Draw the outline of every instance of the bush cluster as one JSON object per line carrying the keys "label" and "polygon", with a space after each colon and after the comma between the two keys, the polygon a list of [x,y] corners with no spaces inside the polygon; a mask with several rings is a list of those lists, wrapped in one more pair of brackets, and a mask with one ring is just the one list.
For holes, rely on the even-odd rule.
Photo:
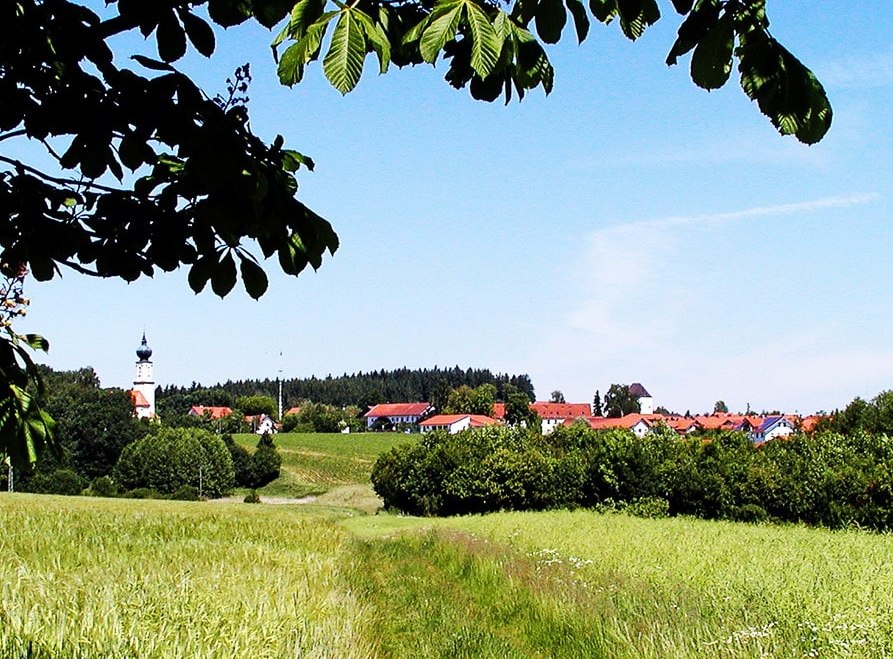
{"label": "bush cluster", "polygon": [[582,425],[559,428],[547,437],[512,428],[493,428],[450,435],[435,432],[424,436],[417,445],[402,445],[380,456],[372,471],[372,483],[387,507],[417,515],[444,515],[581,506],[620,509],[651,516],[662,514],[756,522],[765,520],[799,522],[836,528],[856,526],[878,530],[893,530],[893,438],[859,431],[848,436],[826,431],[812,436],[798,434],[756,446],[743,434],[733,433],[704,438],[681,438],[668,428],[661,428],[641,440],[626,430],[594,431]]}
{"label": "bush cluster", "polygon": [[234,484],[234,472],[232,460],[225,444],[219,437],[205,430],[194,428],[159,428],[154,432],[127,446],[122,453],[115,469],[115,479],[126,489],[130,490],[146,488],[166,495],[179,494],[185,497],[188,491],[182,488],[189,486],[196,488],[206,497],[219,497],[229,492]]}
{"label": "bush cluster", "polygon": [[251,453],[245,448],[234,441],[231,435],[224,435],[222,439],[230,454],[234,468],[235,484],[240,487],[255,488],[262,487],[279,477],[281,468],[281,457],[272,439],[268,434],[263,434],[259,440],[255,451]]}

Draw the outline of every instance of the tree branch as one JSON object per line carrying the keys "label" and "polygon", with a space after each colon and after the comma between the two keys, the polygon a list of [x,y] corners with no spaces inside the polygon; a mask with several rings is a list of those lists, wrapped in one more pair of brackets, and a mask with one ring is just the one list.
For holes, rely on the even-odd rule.
{"label": "tree branch", "polygon": [[94,189],[112,193],[116,193],[125,192],[122,189],[109,187],[90,181],[69,179],[54,177],[43,172],[33,167],[26,165],[20,161],[3,156],[0,156],[0,162],[5,162],[17,168],[33,174],[47,181],[61,185],[80,186],[86,186]]}
{"label": "tree branch", "polygon": [[25,129],[20,129],[18,130],[12,131],[4,134],[0,134],[0,141],[13,138],[27,134]]}

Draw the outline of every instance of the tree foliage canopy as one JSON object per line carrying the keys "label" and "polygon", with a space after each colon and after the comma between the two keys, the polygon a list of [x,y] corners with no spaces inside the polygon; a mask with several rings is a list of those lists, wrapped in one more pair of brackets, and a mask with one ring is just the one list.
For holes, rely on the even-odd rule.
{"label": "tree foliage canopy", "polygon": [[638,413],[640,409],[638,398],[631,393],[629,385],[612,384],[609,388],[604,397],[603,403],[605,416],[614,418],[618,418],[633,413]]}
{"label": "tree foliage canopy", "polygon": [[[269,282],[259,260],[275,257],[284,273],[295,276],[339,247],[331,225],[296,198],[295,172],[314,163],[277,136],[268,141],[252,132],[245,95],[251,74],[246,65],[235,72],[222,96],[210,96],[174,66],[191,48],[209,58],[216,49],[215,26],[227,28],[250,20],[279,31],[273,42],[280,80],[288,86],[300,82],[307,66],[321,59],[324,76],[343,94],[357,86],[367,57],[374,53],[380,73],[390,68],[447,60],[446,82],[482,100],[521,98],[533,88],[551,92],[554,74],[544,45],[559,42],[571,22],[578,42],[586,39],[592,22],[614,23],[628,39],[636,39],[662,16],[657,0],[515,0],[506,4],[477,0],[247,0],[109,0],[101,11],[76,0],[20,0],[0,3],[0,273],[15,278],[27,270],[38,280],[49,280],[64,266],[88,275],[132,280],[187,266],[190,286],[197,292],[209,285],[218,296],[229,294],[239,278],[252,298],[262,296]],[[668,65],[691,53],[691,77],[698,86],[712,90],[727,83],[736,61],[742,89],[779,130],[809,144],[820,140],[831,123],[831,109],[823,89],[812,73],[770,34],[764,0],[671,0],[682,21],[667,58]],[[8,327],[0,345],[0,449],[26,463],[51,434],[51,422],[26,386],[35,376],[25,347],[46,350],[47,342],[37,335],[19,336]],[[158,58],[116,51],[118,34],[140,34],[154,43]]]}

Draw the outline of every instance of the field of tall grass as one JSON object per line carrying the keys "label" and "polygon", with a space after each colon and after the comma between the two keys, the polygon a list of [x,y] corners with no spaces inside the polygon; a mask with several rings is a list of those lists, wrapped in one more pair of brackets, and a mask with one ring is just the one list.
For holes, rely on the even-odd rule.
{"label": "field of tall grass", "polygon": [[600,657],[893,657],[893,537],[855,531],[837,532],[799,527],[758,526],[679,519],[652,520],[586,511],[500,514],[442,519],[360,515],[348,507],[233,505],[193,502],[94,499],[0,493],[0,657]]}
{"label": "field of tall grass", "polygon": [[359,604],[340,579],[338,566],[347,534],[329,521],[335,513],[306,514],[273,506],[222,506],[204,503],[121,500],[3,494],[0,498],[3,531],[0,535],[0,657],[63,657],[368,657],[373,652],[355,626]]}
{"label": "field of tall grass", "polygon": [[[325,435],[283,434],[275,439],[283,458],[283,476],[261,492],[269,497],[319,493],[317,505],[268,506],[0,494],[0,657],[362,657],[603,657],[607,658],[770,657],[893,657],[893,536],[792,526],[746,525],[679,518],[654,520],[588,511],[498,514],[440,519],[372,515],[378,504],[369,485],[369,470],[378,454],[414,437],[398,434]],[[257,436],[243,435],[236,439],[252,449]]]}

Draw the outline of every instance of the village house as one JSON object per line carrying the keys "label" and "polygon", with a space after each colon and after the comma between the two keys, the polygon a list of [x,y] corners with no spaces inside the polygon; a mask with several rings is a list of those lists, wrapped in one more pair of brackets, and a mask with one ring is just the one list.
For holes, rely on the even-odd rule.
{"label": "village house", "polygon": [[450,434],[455,434],[469,428],[476,428],[496,425],[500,425],[500,422],[488,416],[468,414],[453,414],[449,415],[435,415],[419,423],[420,432],[425,433],[437,430],[445,430]]}
{"label": "village house", "polygon": [[416,425],[424,416],[430,412],[431,408],[430,404],[426,402],[419,402],[417,403],[388,403],[375,405],[363,416],[366,420],[367,428],[371,428],[381,419],[387,419],[389,424],[393,426],[400,424],[407,424]]}
{"label": "village house", "polygon": [[530,404],[530,408],[538,414],[541,419],[542,425],[542,433],[545,435],[550,433],[558,426],[563,424],[569,420],[573,420],[580,417],[586,417],[590,416],[592,412],[588,403],[565,403],[543,402],[535,402]]}
{"label": "village house", "polygon": [[233,412],[232,408],[225,406],[209,406],[193,405],[186,414],[191,416],[202,417],[212,420],[218,420],[229,415]]}
{"label": "village house", "polygon": [[632,431],[636,437],[641,438],[648,434],[656,421],[652,418],[656,415],[629,414],[622,417],[613,418],[609,417],[596,417],[588,415],[581,416],[574,419],[568,419],[564,421],[564,425],[571,425],[578,421],[584,421],[593,429],[598,430],[614,428],[623,428]]}

